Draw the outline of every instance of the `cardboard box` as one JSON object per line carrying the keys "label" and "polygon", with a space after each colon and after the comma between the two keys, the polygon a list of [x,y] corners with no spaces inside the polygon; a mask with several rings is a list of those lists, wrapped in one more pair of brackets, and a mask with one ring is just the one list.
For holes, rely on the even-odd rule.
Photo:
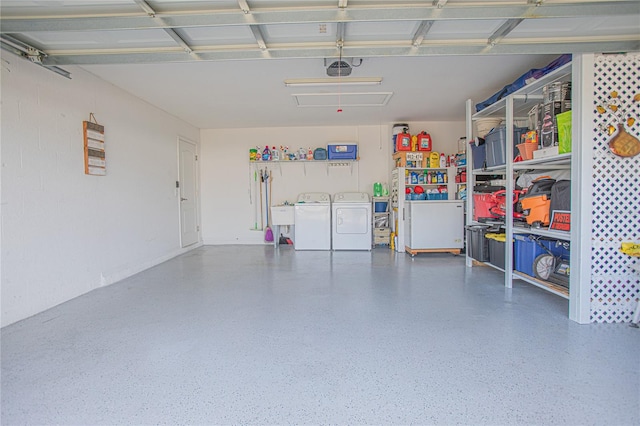
{"label": "cardboard box", "polygon": [[430,153],[426,152],[396,152],[393,156],[394,162],[396,167],[424,168],[428,167],[427,166],[427,159]]}
{"label": "cardboard box", "polygon": [[373,233],[374,236],[389,237],[390,235],[390,228],[386,227],[381,227],[377,228],[374,228]]}
{"label": "cardboard box", "polygon": [[558,150],[559,146],[555,146],[551,147],[542,149],[539,149],[533,152],[533,158],[535,159],[539,159],[552,157],[557,156],[559,152]]}

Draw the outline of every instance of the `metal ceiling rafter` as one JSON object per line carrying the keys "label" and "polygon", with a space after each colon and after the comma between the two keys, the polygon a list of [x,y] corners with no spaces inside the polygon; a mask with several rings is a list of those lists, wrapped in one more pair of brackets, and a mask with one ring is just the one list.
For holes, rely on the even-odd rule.
{"label": "metal ceiling rafter", "polygon": [[414,35],[411,44],[416,47],[421,45],[426,35],[430,30],[434,23],[434,21],[423,21],[419,26]]}
{"label": "metal ceiling rafter", "polygon": [[71,73],[61,68],[56,65],[46,64],[47,54],[44,52],[16,38],[6,34],[0,35],[0,48],[32,62],[66,78],[71,79]]}
{"label": "metal ceiling rafter", "polygon": [[[262,51],[266,51],[267,47],[266,43],[262,29],[260,25],[253,22],[253,16],[251,16],[248,23],[250,29],[255,39],[258,46]],[[245,15],[252,15],[252,12],[246,0],[238,0],[238,4],[240,8]]]}
{"label": "metal ceiling rafter", "polygon": [[[192,55],[197,59],[198,59],[197,55],[193,51],[192,47],[172,28],[168,27],[165,27],[164,30],[187,54]],[[134,0],[145,12],[148,16],[154,20],[158,20],[160,23],[164,24],[162,18],[157,17],[156,11],[144,0]]]}
{"label": "metal ceiling rafter", "polygon": [[256,25],[250,25],[250,28],[255,38],[259,48],[264,51],[265,50],[267,50],[267,46],[263,35],[260,26]]}
{"label": "metal ceiling rafter", "polygon": [[502,25],[488,38],[487,42],[490,46],[494,46],[511,32],[519,25],[524,21],[523,17],[518,19],[509,19]]}
{"label": "metal ceiling rafter", "polygon": [[250,8],[246,0],[238,0],[238,4],[240,8],[244,14],[250,14],[251,12]]}
{"label": "metal ceiling rafter", "polygon": [[448,0],[433,0],[432,5],[437,7],[439,8],[443,8],[445,4],[446,4]]}
{"label": "metal ceiling rafter", "polygon": [[340,48],[344,46],[344,39],[346,27],[346,25],[344,22],[340,22],[337,24],[336,37],[336,45],[339,49]]}
{"label": "metal ceiling rafter", "polygon": [[398,21],[457,20],[502,20],[522,18],[530,19],[553,18],[566,18],[620,15],[636,15],[640,12],[637,0],[613,0],[583,3],[557,3],[537,5],[527,4],[500,4],[488,6],[483,3],[479,5],[467,4],[463,7],[450,4],[445,7],[432,6],[362,7],[351,6],[347,9],[293,8],[287,10],[277,9],[260,9],[251,11],[252,22],[247,22],[246,14],[241,10],[235,12],[206,10],[184,13],[157,13],[156,17],[162,18],[162,22],[151,20],[146,16],[94,16],[35,18],[17,18],[4,16],[0,21],[0,32],[7,33],[50,31],[87,31],[168,28],[209,27],[255,24],[260,25],[301,23],[374,22]]}
{"label": "metal ceiling rafter", "polygon": [[[371,57],[392,56],[398,57],[409,56],[462,55],[499,54],[547,54],[635,51],[640,50],[640,39],[636,37],[628,37],[622,40],[610,38],[586,38],[582,39],[553,37],[544,39],[527,39],[517,40],[511,39],[507,42],[500,43],[492,47],[487,45],[486,39],[471,40],[463,44],[455,40],[424,43],[418,47],[401,44],[371,43],[366,45],[354,43],[344,46],[343,56],[365,58]],[[171,62],[184,62],[193,61],[192,57],[177,50],[154,50],[142,51],[137,49],[114,51],[99,51],[68,53],[52,52],[42,60],[48,65],[71,65],[152,63]],[[335,45],[329,42],[323,45],[301,43],[297,45],[278,46],[270,45],[268,58],[274,59],[327,58],[335,55]],[[230,48],[197,48],[199,59],[206,61],[265,59],[264,53],[252,46]]]}

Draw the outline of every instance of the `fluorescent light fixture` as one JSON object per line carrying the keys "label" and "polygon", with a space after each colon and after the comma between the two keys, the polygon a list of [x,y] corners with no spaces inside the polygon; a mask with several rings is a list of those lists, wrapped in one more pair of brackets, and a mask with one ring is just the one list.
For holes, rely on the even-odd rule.
{"label": "fluorescent light fixture", "polygon": [[366,85],[380,85],[382,81],[382,77],[353,77],[351,78],[317,78],[295,79],[289,79],[283,81],[286,87],[312,87],[323,86]]}

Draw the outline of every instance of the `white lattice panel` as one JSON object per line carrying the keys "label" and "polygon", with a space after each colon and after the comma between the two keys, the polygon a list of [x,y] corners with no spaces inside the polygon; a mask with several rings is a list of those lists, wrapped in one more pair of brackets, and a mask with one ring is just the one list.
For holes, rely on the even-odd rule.
{"label": "white lattice panel", "polygon": [[[640,92],[640,53],[623,55],[596,55],[594,74],[594,107],[593,186],[592,247],[591,322],[630,322],[640,296],[640,274],[631,270],[627,265],[640,262],[640,259],[623,254],[618,250],[622,241],[640,242],[640,155],[630,158],[618,157],[610,152],[608,144],[611,138],[605,129],[610,123],[617,127],[617,120],[608,112],[600,115],[596,106],[615,102],[621,110],[637,119],[632,126],[626,126],[627,133],[640,138],[640,102],[632,102],[633,95]],[[610,97],[613,90],[619,94],[617,99]]]}

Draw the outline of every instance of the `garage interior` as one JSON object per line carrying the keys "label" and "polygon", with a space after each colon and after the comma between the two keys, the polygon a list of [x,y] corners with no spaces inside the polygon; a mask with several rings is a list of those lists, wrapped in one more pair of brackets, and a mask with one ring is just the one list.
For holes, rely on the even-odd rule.
{"label": "garage interior", "polygon": [[[615,253],[621,239],[640,241],[638,179],[638,158],[615,160],[597,151],[606,138],[595,124],[596,93],[624,89],[625,97],[639,92],[640,2],[636,1],[317,1],[5,1],[1,3],[2,95],[2,423],[73,424],[367,423],[478,424],[584,423],[635,424],[640,423],[640,339],[630,324],[640,291],[639,275],[628,267],[635,260]],[[567,52],[573,54],[573,103],[580,116],[582,148],[573,152],[572,177],[581,176],[572,244],[580,250],[569,300],[517,280],[507,287],[503,271],[467,265],[463,256],[431,252],[412,257],[383,246],[367,251],[300,251],[267,243],[255,210],[255,164],[249,164],[249,149],[268,146],[310,149],[333,143],[357,142],[359,161],[336,167],[310,162],[260,164],[273,175],[271,204],[292,203],[301,192],[370,191],[376,181],[392,184],[392,125],[407,122],[412,132],[428,131],[438,152],[454,153],[469,127],[464,103],[483,101],[530,69],[539,69]],[[90,176],[83,171],[83,120],[104,125],[106,175]],[[182,162],[184,151],[192,155],[193,163]],[[628,129],[637,137],[638,123]]]}

